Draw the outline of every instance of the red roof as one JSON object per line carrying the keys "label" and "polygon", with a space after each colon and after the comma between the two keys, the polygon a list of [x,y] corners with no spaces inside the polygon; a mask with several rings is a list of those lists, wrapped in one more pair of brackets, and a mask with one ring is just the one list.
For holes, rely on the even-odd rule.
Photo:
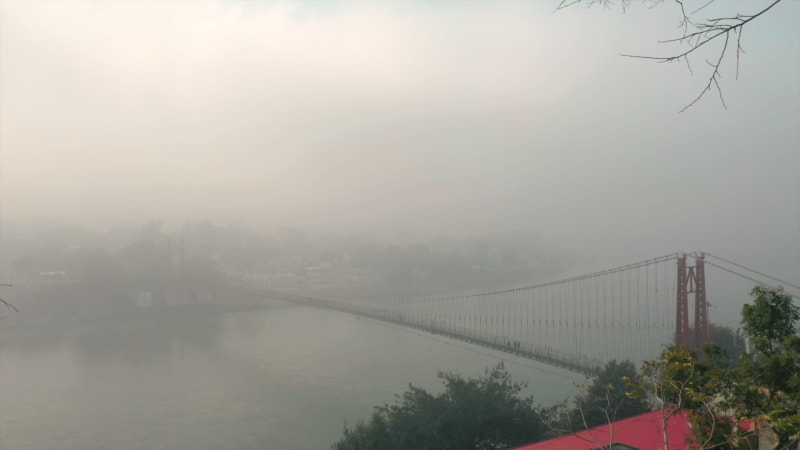
{"label": "red roof", "polygon": [[[520,447],[515,450],[593,450],[607,446],[612,443],[621,444],[641,450],[664,450],[662,419],[662,412],[666,415],[667,411],[658,410],[587,430]],[[669,450],[690,450],[698,447],[686,443],[691,440],[692,436],[688,419],[684,412],[678,411],[667,420],[667,434],[669,438]]]}

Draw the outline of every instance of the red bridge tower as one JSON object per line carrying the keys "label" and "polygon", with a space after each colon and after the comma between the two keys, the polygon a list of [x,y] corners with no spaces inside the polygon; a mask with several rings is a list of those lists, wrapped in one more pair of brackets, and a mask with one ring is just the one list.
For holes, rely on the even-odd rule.
{"label": "red bridge tower", "polygon": [[[699,253],[695,259],[695,266],[687,267],[685,254],[680,255],[677,262],[677,296],[676,319],[675,345],[696,349],[700,349],[708,340],[708,305],[706,299],[704,264],[704,253]],[[688,300],[688,294],[694,294],[695,305],[694,310],[694,333],[693,340],[690,336]]]}

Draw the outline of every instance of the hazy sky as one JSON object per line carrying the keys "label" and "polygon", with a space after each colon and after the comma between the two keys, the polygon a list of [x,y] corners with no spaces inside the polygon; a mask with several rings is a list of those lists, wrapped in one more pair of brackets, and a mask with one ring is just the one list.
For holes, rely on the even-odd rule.
{"label": "hazy sky", "polygon": [[[298,225],[314,230],[390,232],[401,229],[425,235],[468,235],[533,228],[578,254],[601,256],[612,265],[683,250],[708,249],[721,255],[776,267],[777,274],[800,282],[800,22],[800,1],[786,1],[745,28],[739,80],[731,63],[722,67],[726,111],[712,94],[683,114],[677,112],[705,86],[704,54],[693,59],[694,78],[683,64],[661,64],[620,57],[619,53],[666,54],[675,49],[656,42],[677,36],[678,11],[672,1],[652,9],[635,5],[629,11],[575,8],[552,14],[557,1],[314,3],[158,1],[4,1],[0,1],[0,209],[4,224],[46,217],[86,225],[162,218],[176,224],[188,219],[239,220],[265,226]],[[715,6],[724,13],[753,11],[765,2],[727,0]]]}

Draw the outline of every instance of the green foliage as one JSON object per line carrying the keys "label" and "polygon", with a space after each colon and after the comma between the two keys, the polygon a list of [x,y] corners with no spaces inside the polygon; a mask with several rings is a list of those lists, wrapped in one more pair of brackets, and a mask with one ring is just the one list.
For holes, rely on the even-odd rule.
{"label": "green foliage", "polygon": [[666,410],[678,408],[688,412],[697,443],[702,448],[732,449],[749,445],[746,440],[754,432],[739,425],[745,422],[768,426],[776,433],[781,446],[800,437],[800,339],[797,335],[800,312],[790,296],[780,290],[757,287],[751,292],[754,302],[743,306],[741,323],[751,343],[751,352],[742,354],[736,367],[731,365],[725,351],[717,344],[706,344],[701,357],[691,350],[679,347],[670,347],[657,359],[644,364],[641,375],[630,387],[630,394],[645,397],[657,407]]}
{"label": "green foliage", "polygon": [[618,362],[614,359],[606,364],[602,371],[589,386],[585,394],[576,396],[574,401],[575,406],[570,414],[573,427],[577,425],[590,428],[630,417],[650,411],[649,405],[641,399],[628,395],[628,380],[635,379],[637,375],[637,369],[631,361]]}
{"label": "green foliage", "polygon": [[746,382],[740,383],[732,396],[742,413],[771,425],[782,443],[794,439],[800,439],[800,338],[797,334],[800,321],[800,308],[793,303],[792,297],[781,290],[756,287],[750,294],[755,298],[752,305],[744,305],[742,312],[742,323],[754,351],[739,358],[741,369],[737,375]]}
{"label": "green foliage", "polygon": [[756,351],[764,356],[768,356],[781,351],[787,343],[787,339],[796,338],[797,327],[800,320],[800,308],[793,304],[792,297],[780,290],[770,289],[757,285],[750,294],[755,298],[752,305],[744,304],[742,311],[742,323],[745,331],[750,338],[752,345]]}
{"label": "green foliage", "polygon": [[390,433],[390,429],[387,417],[380,411],[375,411],[369,423],[365,423],[360,421],[352,428],[344,427],[343,438],[332,447],[337,450],[362,450],[377,449],[394,450],[398,449]]}
{"label": "green foliage", "polygon": [[663,411],[662,417],[666,419],[680,412],[686,412],[691,422],[697,448],[733,449],[747,437],[748,431],[738,427],[739,420],[729,416],[730,406],[725,400],[723,394],[730,391],[734,381],[726,353],[716,344],[711,343],[704,346],[702,358],[692,350],[677,346],[672,346],[664,350],[658,359],[643,364],[641,375],[629,384],[631,395],[644,397],[655,407]]}
{"label": "green foliage", "polygon": [[724,353],[727,362],[732,365],[736,365],[741,354],[745,352],[744,343],[744,338],[739,334],[739,330],[735,331],[729,328],[711,323],[709,323],[709,341],[717,344]]}
{"label": "green foliage", "polygon": [[[393,404],[378,408],[369,422],[346,428],[342,440],[333,446],[334,450],[405,449],[486,449],[505,448],[545,438],[544,422],[552,429],[569,432],[601,425],[645,412],[650,409],[661,409],[664,421],[675,414],[686,412],[692,424],[696,449],[729,449],[750,448],[755,430],[741,426],[745,423],[758,423],[761,427],[768,426],[777,434],[780,449],[800,438],[800,338],[797,334],[800,321],[800,310],[783,291],[758,287],[752,291],[754,302],[742,308],[742,325],[752,345],[751,352],[740,354],[738,361],[732,361],[727,350],[733,349],[738,353],[741,348],[722,339],[704,346],[701,355],[690,349],[675,346],[665,349],[658,359],[644,363],[638,374],[630,361],[609,363],[583,394],[577,396],[571,406],[566,402],[547,407],[533,408],[532,398],[519,398],[524,385],[513,382],[501,364],[477,379],[465,379],[455,374],[439,373],[447,389],[437,396],[412,386]],[[669,443],[670,447],[686,443]]]}
{"label": "green foliage", "polygon": [[575,432],[614,422],[650,411],[651,407],[643,398],[631,394],[631,380],[637,379],[637,370],[631,361],[618,362],[614,359],[606,364],[601,372],[592,381],[588,386],[584,384],[576,384],[577,388],[584,389],[583,393],[577,394],[570,402],[566,400],[549,406],[537,408],[538,414],[549,430],[547,438],[567,433]]}
{"label": "green foliage", "polygon": [[699,395],[699,383],[702,378],[703,367],[698,364],[697,354],[692,350],[677,346],[672,346],[665,349],[658,359],[643,363],[641,374],[636,381],[631,383],[632,395],[645,398],[657,408],[694,408],[703,400]]}
{"label": "green foliage", "polygon": [[333,450],[358,450],[379,449],[396,450],[453,449],[501,449],[536,441],[543,435],[544,428],[533,406],[533,398],[521,396],[525,383],[515,382],[501,362],[478,378],[465,378],[455,373],[439,373],[445,388],[444,392],[435,395],[412,385],[394,403],[377,408],[369,422],[358,422],[355,427],[345,427],[343,438],[333,446]]}

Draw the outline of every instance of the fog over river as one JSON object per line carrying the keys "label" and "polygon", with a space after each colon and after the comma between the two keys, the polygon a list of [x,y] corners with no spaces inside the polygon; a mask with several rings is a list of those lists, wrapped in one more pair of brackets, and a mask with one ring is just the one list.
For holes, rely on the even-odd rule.
{"label": "fog over river", "polygon": [[340,437],[343,425],[369,416],[373,406],[388,402],[411,383],[427,389],[438,390],[437,370],[451,370],[473,377],[502,359],[515,378],[529,381],[529,391],[545,404],[565,398],[572,390],[572,381],[583,381],[583,376],[456,341],[333,312],[289,305],[276,305],[265,309],[224,313],[183,307],[136,318],[59,324],[25,324],[0,329],[0,448],[21,450],[116,449],[325,449]]}

